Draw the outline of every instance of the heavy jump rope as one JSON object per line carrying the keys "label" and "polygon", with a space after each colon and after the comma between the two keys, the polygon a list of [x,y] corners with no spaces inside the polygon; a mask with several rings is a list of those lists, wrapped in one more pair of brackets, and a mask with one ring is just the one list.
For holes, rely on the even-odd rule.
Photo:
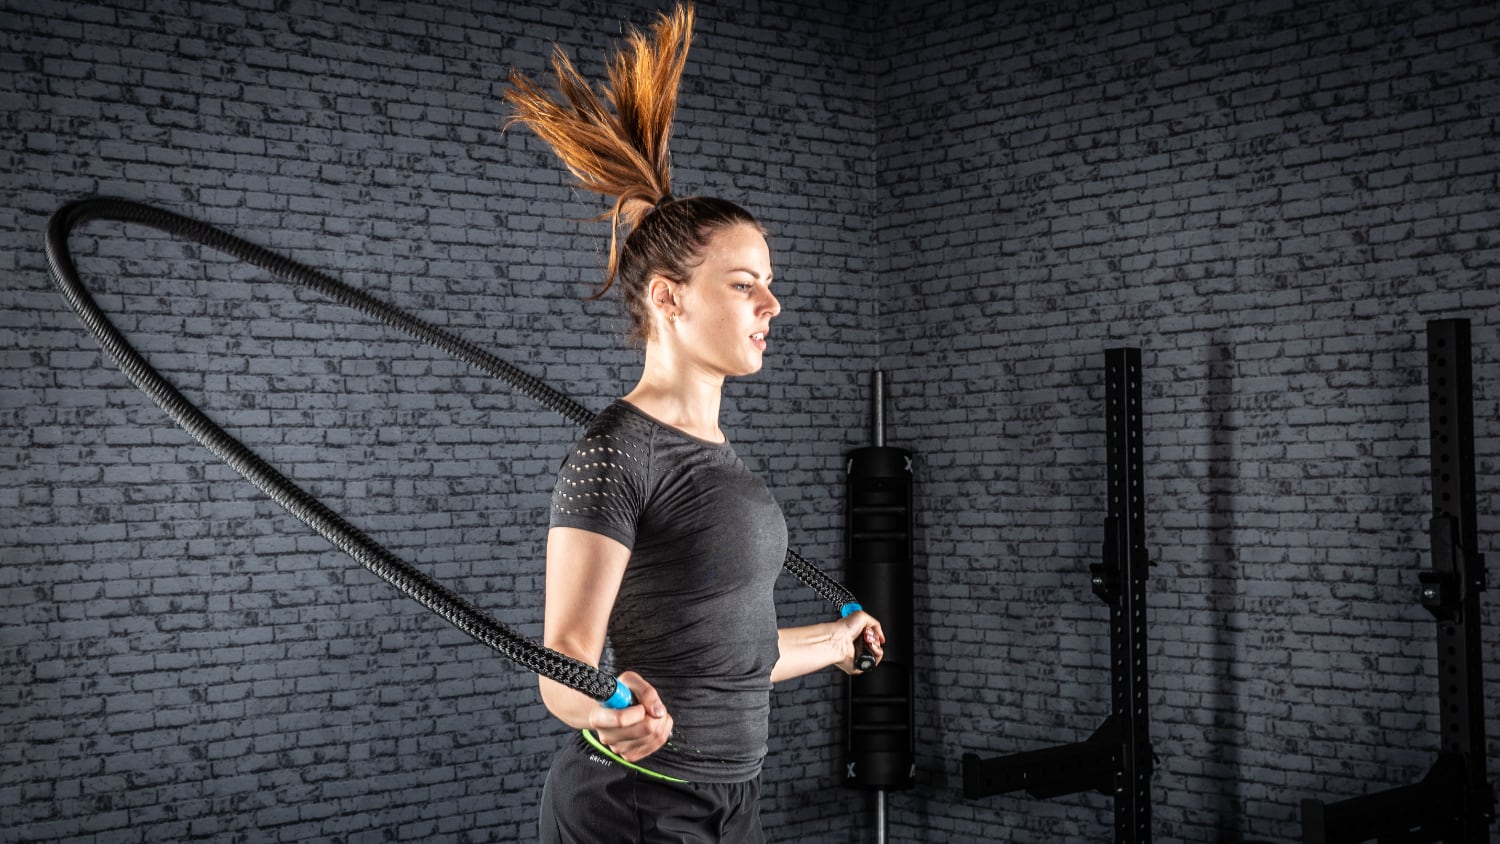
{"label": "heavy jump rope", "polygon": [[[289,512],[361,564],[462,631],[526,669],[559,682],[619,710],[630,705],[633,695],[616,677],[518,634],[375,541],[294,483],[210,419],[148,363],[106,317],[81,282],[67,245],[69,233],[83,223],[99,220],[145,225],[170,235],[185,238],[265,270],[281,279],[300,284],[437,348],[488,373],[582,428],[592,421],[594,413],[537,379],[473,344],[318,271],[200,221],[130,200],[90,197],[64,205],[47,222],[46,249],[53,278],[71,308],[127,377],[185,431]],[[852,593],[790,549],[783,565],[846,616],[860,608]],[[875,662],[861,642],[856,666],[864,671],[874,667]]]}

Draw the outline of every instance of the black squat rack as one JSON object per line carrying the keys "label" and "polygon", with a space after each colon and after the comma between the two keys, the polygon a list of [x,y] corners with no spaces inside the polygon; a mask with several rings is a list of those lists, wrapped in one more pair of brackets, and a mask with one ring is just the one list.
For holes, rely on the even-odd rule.
{"label": "black squat rack", "polygon": [[987,759],[968,752],[963,757],[964,794],[969,799],[1022,790],[1043,800],[1091,789],[1114,796],[1114,842],[1140,844],[1151,841],[1150,782],[1154,767],[1149,727],[1146,592],[1149,563],[1145,542],[1141,392],[1141,351],[1135,348],[1116,348],[1105,352],[1105,391],[1107,455],[1107,510],[1102,563],[1089,566],[1093,590],[1110,608],[1112,709],[1104,723],[1085,741]]}
{"label": "black squat rack", "polygon": [[1441,745],[1436,761],[1420,783],[1331,803],[1305,798],[1301,805],[1304,844],[1350,844],[1374,840],[1380,844],[1487,843],[1495,816],[1495,793],[1487,777],[1479,596],[1486,587],[1485,563],[1478,549],[1470,331],[1468,319],[1431,320],[1427,325],[1432,511],[1430,526],[1431,568],[1419,574],[1418,600],[1436,619]]}

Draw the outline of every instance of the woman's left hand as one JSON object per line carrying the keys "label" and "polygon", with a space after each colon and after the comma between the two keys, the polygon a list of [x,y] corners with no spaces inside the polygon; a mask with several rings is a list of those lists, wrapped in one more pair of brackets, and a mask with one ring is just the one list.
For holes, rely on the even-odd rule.
{"label": "woman's left hand", "polygon": [[775,684],[821,670],[833,665],[848,674],[855,675],[862,673],[855,665],[862,646],[875,658],[877,665],[883,657],[883,645],[886,640],[879,621],[863,611],[857,611],[839,620],[778,630],[778,659],[771,672],[771,682]]}
{"label": "woman's left hand", "polygon": [[836,622],[831,622],[840,628],[836,639],[845,646],[845,652],[835,664],[841,670],[850,675],[856,675],[864,673],[855,667],[855,661],[859,654],[861,644],[873,655],[877,666],[883,658],[883,645],[886,640],[879,621],[864,611],[857,611]]}

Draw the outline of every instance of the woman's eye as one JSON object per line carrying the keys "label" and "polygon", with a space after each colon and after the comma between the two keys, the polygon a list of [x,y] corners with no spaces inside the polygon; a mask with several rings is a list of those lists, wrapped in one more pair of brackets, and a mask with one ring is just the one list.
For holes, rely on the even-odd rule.
{"label": "woman's eye", "polygon": [[752,285],[745,283],[737,283],[733,286],[735,290],[741,292],[747,292],[752,289]]}

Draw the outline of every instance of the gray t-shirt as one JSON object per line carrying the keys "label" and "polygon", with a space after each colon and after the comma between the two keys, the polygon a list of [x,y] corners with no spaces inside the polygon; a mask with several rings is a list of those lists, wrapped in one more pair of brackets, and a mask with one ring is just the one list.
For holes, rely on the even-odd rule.
{"label": "gray t-shirt", "polygon": [[705,442],[655,420],[624,401],[614,402],[594,420],[560,469],[552,500],[550,526],[577,528],[611,537],[632,550],[608,626],[614,671],[634,670],[657,689],[674,720],[674,741],[641,763],[664,774],[700,782],[739,782],[758,775],[767,748],[771,670],[779,657],[773,589],[787,552],[787,529],[781,510],[766,486],[745,467],[730,445]]}

